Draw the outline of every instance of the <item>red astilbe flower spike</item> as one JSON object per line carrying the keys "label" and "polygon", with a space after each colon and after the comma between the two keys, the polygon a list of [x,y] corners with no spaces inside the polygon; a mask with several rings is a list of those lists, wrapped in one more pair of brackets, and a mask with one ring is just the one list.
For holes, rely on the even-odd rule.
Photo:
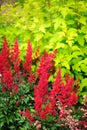
{"label": "red astilbe flower spike", "polygon": [[19,113],[26,117],[32,125],[33,122],[34,124],[35,119],[33,117],[30,113],[28,109],[25,109],[27,110],[22,112],[20,111]]}
{"label": "red astilbe flower spike", "polygon": [[39,114],[42,109],[42,105],[47,101],[46,96],[48,93],[48,87],[47,82],[48,84],[47,78],[46,80],[42,78],[42,80],[41,78],[39,82],[37,87],[36,85],[34,88],[34,94],[35,98],[34,99],[35,103],[34,106],[37,114]]}
{"label": "red astilbe flower spike", "polygon": [[18,84],[14,83],[12,88],[13,92],[17,93],[19,89],[19,85],[21,82],[21,75],[19,66],[21,61],[20,56],[19,58],[20,52],[18,44],[18,41],[17,38],[14,44],[14,46],[11,51],[11,58],[10,58],[13,66],[12,70],[13,68],[14,78],[14,82],[16,78],[17,79],[17,83]]}
{"label": "red astilbe flower spike", "polygon": [[8,90],[12,89],[13,81],[12,73],[11,70],[9,70],[3,73],[3,78],[2,76],[3,80],[2,78],[2,83],[4,83],[6,89]]}
{"label": "red astilbe flower spike", "polygon": [[19,57],[20,52],[19,49],[18,44],[18,40],[16,40],[14,44],[13,50],[11,51],[13,51],[12,54],[11,60],[14,62],[16,62],[16,61]]}
{"label": "red astilbe flower spike", "polygon": [[37,70],[38,75],[39,79],[38,85],[34,87],[34,93],[35,99],[34,97],[35,105],[34,103],[35,109],[37,114],[39,114],[42,108],[43,103],[43,99],[46,94],[47,94],[48,90],[48,80],[49,76],[48,71],[50,67],[50,57],[48,60],[48,54],[44,54],[41,59],[40,64],[40,65]]}
{"label": "red astilbe flower spike", "polygon": [[66,107],[70,107],[76,104],[76,103],[78,99],[76,93],[75,93],[73,88],[74,80],[73,78],[68,77],[67,82],[66,80],[66,84],[61,75],[61,71],[60,68],[56,77],[56,80],[54,82],[53,87],[50,93],[50,100],[53,107],[55,106],[55,108],[61,107],[55,104],[58,100],[61,104],[62,102],[62,106],[63,108]]}
{"label": "red astilbe flower spike", "polygon": [[45,72],[49,73],[47,74],[49,78],[50,74],[49,71],[51,67],[51,61],[53,60],[55,53],[51,53],[49,54],[45,51],[43,56],[42,56],[40,61],[40,65],[37,69],[38,76],[39,78],[43,76],[41,75],[44,75],[44,71]]}
{"label": "red astilbe flower spike", "polygon": [[40,119],[44,119],[48,118],[48,114],[52,114],[53,116],[53,112],[51,103],[47,103],[43,109],[40,113]]}
{"label": "red astilbe flower spike", "polygon": [[[47,116],[47,112],[45,113],[42,111],[46,108],[44,107],[43,109],[43,105],[46,105],[49,98],[47,97],[49,97],[48,86],[48,81],[50,74],[49,69],[50,71],[51,65],[51,61],[52,61],[54,57],[54,53],[52,54],[53,53],[48,54],[46,51],[43,56],[41,58],[39,68],[38,66],[37,71],[39,79],[38,85],[34,87],[34,98],[35,96],[34,100],[35,102],[34,106],[36,111],[36,115],[43,115],[43,117],[47,117],[46,114]],[[42,116],[41,117],[42,119]]]}
{"label": "red astilbe flower spike", "polygon": [[0,56],[0,74],[3,74],[4,71],[8,70],[10,66],[9,59],[10,51],[7,40],[6,41],[6,37],[4,37],[4,41],[2,46],[2,50]]}
{"label": "red astilbe flower spike", "polygon": [[[64,91],[66,92],[65,99],[66,100],[63,99],[65,104],[68,106],[72,106],[76,104],[78,99],[77,93],[74,91],[74,79],[69,77],[66,83],[65,85],[64,83],[64,89],[65,87]],[[64,95],[63,93],[62,95]]]}
{"label": "red astilbe flower spike", "polygon": [[16,40],[14,44],[14,47],[12,48],[11,59],[12,64],[13,62],[15,72],[17,73],[20,72],[19,66],[20,62],[21,61],[19,57],[20,51],[18,45],[18,40]]}
{"label": "red astilbe flower spike", "polygon": [[4,40],[2,48],[2,52],[0,53],[5,57],[3,58],[8,58],[10,53],[10,52],[7,40],[6,41],[6,37],[4,37]]}
{"label": "red astilbe flower spike", "polygon": [[[50,100],[53,110],[55,111],[57,98],[58,93],[60,89],[59,86],[60,86],[62,82],[61,69],[59,67],[58,73],[56,77],[55,81],[53,85],[53,87],[50,92]],[[56,112],[52,112],[55,113],[56,113]]]}
{"label": "red astilbe flower spike", "polygon": [[24,64],[24,70],[29,73],[31,71],[32,61],[32,47],[30,41],[28,43],[27,53],[26,54],[26,58]]}

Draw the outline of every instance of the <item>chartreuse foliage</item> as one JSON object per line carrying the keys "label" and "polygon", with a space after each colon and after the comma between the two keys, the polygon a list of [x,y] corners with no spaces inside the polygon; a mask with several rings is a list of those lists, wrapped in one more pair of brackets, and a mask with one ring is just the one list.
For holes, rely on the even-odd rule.
{"label": "chartreuse foliage", "polygon": [[58,49],[58,52],[56,60],[56,67],[61,66],[62,66],[62,71],[64,75],[67,71],[68,72],[76,77],[75,78],[79,79],[81,82],[80,87],[81,95],[87,94],[87,77],[86,79],[87,73],[87,0],[35,0],[26,0],[23,4],[22,6],[18,3],[11,5],[5,5],[1,6],[0,17],[0,43],[1,42],[4,35],[6,35],[9,42],[12,45],[15,38],[18,38],[19,40],[21,51],[21,56],[23,60],[24,52],[24,47],[26,50],[26,44],[28,40],[29,39],[30,39],[34,48],[39,44],[42,53],[45,47],[48,51],[52,51],[54,49]]}

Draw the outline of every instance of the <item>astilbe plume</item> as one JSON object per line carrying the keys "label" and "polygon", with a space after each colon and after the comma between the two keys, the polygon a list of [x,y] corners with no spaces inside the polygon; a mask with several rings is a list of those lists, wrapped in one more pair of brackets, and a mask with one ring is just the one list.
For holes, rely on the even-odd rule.
{"label": "astilbe plume", "polygon": [[[4,92],[6,92],[6,89],[10,89],[12,84],[11,84],[13,79],[12,78],[12,74],[10,70],[10,61],[9,63],[10,57],[9,58],[10,55],[10,51],[7,40],[6,41],[6,37],[4,37],[4,42],[3,40],[2,48],[0,56],[0,76],[1,74],[0,79],[1,84],[4,83],[4,87],[3,85],[2,90]],[[10,81],[11,79],[11,83]]]}
{"label": "astilbe plume", "polygon": [[24,64],[24,70],[28,73],[30,73],[32,64],[32,47],[30,41],[28,42],[28,46],[26,54],[26,58]]}
{"label": "astilbe plume", "polygon": [[6,41],[6,37],[4,37],[4,40],[2,48],[2,52],[1,52],[5,59],[9,57],[10,52],[7,40]]}
{"label": "astilbe plume", "polygon": [[16,40],[14,44],[14,47],[12,48],[11,57],[11,61],[14,67],[14,69],[16,73],[20,72],[19,65],[21,61],[19,57],[20,52],[19,49],[18,44],[18,40]]}
{"label": "astilbe plume", "polygon": [[12,89],[13,81],[12,73],[10,69],[8,71],[4,72],[3,76],[2,77],[2,82],[4,85],[2,91],[4,91],[4,89],[9,90],[11,90]]}
{"label": "astilbe plume", "polygon": [[19,87],[17,83],[14,83],[14,78],[10,69],[9,70],[3,73],[2,78],[2,85],[3,83],[2,92],[4,92],[9,91],[14,93],[18,93]]}
{"label": "astilbe plume", "polygon": [[14,92],[16,92],[17,93],[19,89],[18,87],[21,82],[21,74],[20,65],[21,61],[20,56],[20,52],[18,44],[18,40],[16,39],[14,43],[14,45],[12,49],[11,50],[11,54],[10,58],[11,62],[11,66],[13,66],[12,70],[13,69],[14,80],[14,82],[16,78],[17,79],[17,83],[15,83],[13,84],[13,88],[12,88]]}
{"label": "astilbe plume", "polygon": [[9,61],[10,51],[7,40],[6,41],[6,37],[4,37],[4,41],[2,46],[2,50],[0,56],[0,74],[4,74],[2,73],[6,71],[9,69],[10,65]]}
{"label": "astilbe plume", "polygon": [[48,88],[48,81],[50,74],[49,69],[50,71],[51,66],[51,62],[55,56],[56,52],[55,54],[55,50],[54,53],[50,53],[49,55],[46,51],[44,54],[41,58],[40,64],[38,68],[37,67],[37,71],[39,79],[38,85],[34,87],[34,98],[35,96],[34,100],[35,102],[34,106],[36,111],[36,115],[39,115],[41,119],[47,118],[47,114],[50,112],[51,108],[50,102],[49,105],[47,103],[49,95]]}
{"label": "astilbe plume", "polygon": [[[51,96],[50,100],[52,104],[52,106],[54,106],[56,101],[57,101],[61,102],[63,107],[70,107],[76,104],[76,103],[78,99],[78,97],[74,91],[73,87],[74,83],[74,79],[69,77],[68,78],[65,83],[65,80],[64,82],[62,76],[61,75],[61,71],[60,68],[56,77],[56,81],[55,79],[51,92],[51,94],[50,98]],[[57,106],[58,108],[58,105]]]}
{"label": "astilbe plume", "polygon": [[20,78],[19,71],[20,73],[19,66],[20,61],[19,54],[18,41],[16,40],[14,44],[14,47],[10,49],[8,45],[8,43],[6,39],[6,38],[5,36],[4,40],[1,53],[0,56],[0,62],[1,60],[0,65],[0,72],[1,76],[0,79],[1,77],[1,82],[4,86],[2,87],[2,91],[5,92],[7,91],[5,90],[9,90],[17,93],[18,91],[18,83],[19,82],[15,83],[15,79],[19,78],[17,79],[20,80]]}
{"label": "astilbe plume", "polygon": [[42,57],[41,56],[40,65],[37,69],[38,76],[39,78],[42,77],[42,74],[43,76],[45,71],[47,74],[48,79],[50,75],[50,72],[49,74],[51,67],[52,69],[52,64],[51,64],[53,60],[56,56],[56,52],[58,51],[54,50],[54,52],[49,54],[45,51]]}

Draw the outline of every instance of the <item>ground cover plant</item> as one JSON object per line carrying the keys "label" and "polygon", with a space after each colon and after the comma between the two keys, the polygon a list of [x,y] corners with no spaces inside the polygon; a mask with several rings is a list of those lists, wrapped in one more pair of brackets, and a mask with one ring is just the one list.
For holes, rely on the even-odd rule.
{"label": "ground cover plant", "polygon": [[[9,47],[8,43],[5,36],[4,41],[1,49],[0,56],[0,129],[3,130],[34,130],[32,129],[38,130],[42,129],[43,130],[58,130],[56,129],[63,130],[86,130],[87,128],[87,95],[84,95],[81,103],[77,102],[81,99],[80,98],[79,83],[72,77],[71,77],[68,72],[65,76],[62,76],[61,67],[61,65],[56,71],[55,62],[57,52],[57,50],[52,51],[54,52],[49,53],[45,50],[43,54],[38,56],[40,57],[38,58],[33,58],[33,52],[32,45],[29,40],[28,45],[26,52],[25,60],[23,62],[20,56],[20,50],[18,44],[18,40],[16,40],[13,47]],[[50,80],[51,75],[52,76],[54,77],[54,81]],[[37,55],[37,50],[36,53]]]}

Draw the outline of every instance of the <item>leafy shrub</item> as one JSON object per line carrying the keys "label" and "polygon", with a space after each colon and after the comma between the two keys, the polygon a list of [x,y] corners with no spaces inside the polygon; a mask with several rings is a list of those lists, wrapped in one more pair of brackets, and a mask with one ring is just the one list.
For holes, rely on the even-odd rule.
{"label": "leafy shrub", "polygon": [[[32,61],[32,47],[30,43],[31,42],[28,42],[28,46],[24,63],[21,61],[20,56],[20,51],[18,45],[18,41],[16,40],[14,44],[13,48],[9,48],[6,38],[4,38],[4,40],[2,48],[0,55],[0,99],[1,103],[0,106],[0,129],[3,130],[7,129],[9,130],[14,129],[14,130],[18,129],[21,130],[26,129],[24,130],[41,129],[53,129],[51,130],[58,129],[69,129],[74,130],[79,129],[77,130],[84,129],[84,130],[87,128],[87,124],[86,120],[87,114],[86,107],[87,109],[86,95],[84,98],[83,103],[84,105],[80,107],[76,108],[77,105],[78,107],[78,96],[79,92],[78,89],[78,85],[76,88],[76,82],[75,84],[74,78],[71,78],[68,73],[65,77],[62,77],[61,73],[61,69],[59,67],[58,73],[55,77],[55,78],[54,82],[50,82],[49,79],[54,73],[55,71],[54,60],[56,57],[57,50],[55,50],[51,53],[49,53],[45,51],[43,55],[40,57],[38,65],[35,74],[32,70],[32,66],[37,61],[34,58]],[[26,117],[27,117],[28,121],[27,122],[26,118],[22,117],[21,114]],[[54,124],[53,126],[50,124]],[[78,110],[78,115],[77,113]]]}

